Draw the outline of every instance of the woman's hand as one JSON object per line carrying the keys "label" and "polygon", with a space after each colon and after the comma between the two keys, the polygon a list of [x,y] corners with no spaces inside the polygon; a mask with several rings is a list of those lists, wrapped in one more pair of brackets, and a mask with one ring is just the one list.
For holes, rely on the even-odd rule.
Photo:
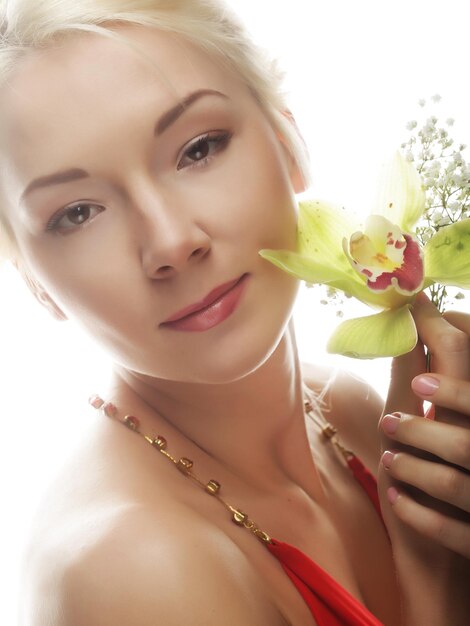
{"label": "woman's hand", "polygon": [[[421,342],[413,352],[394,360],[390,389],[380,427],[383,438],[383,452],[379,478],[379,488],[385,522],[390,536],[404,599],[406,623],[447,624],[468,624],[469,611],[467,586],[470,568],[470,512],[470,316],[456,313],[442,316],[426,297],[421,295],[417,300],[413,312]],[[431,354],[431,371],[427,374],[423,343]],[[427,416],[423,416],[423,400],[432,401],[433,409]]]}
{"label": "woman's hand", "polygon": [[[400,372],[395,372],[386,406],[386,413],[381,421],[381,428],[387,439],[382,461],[390,482],[387,493],[394,514],[403,522],[421,534],[470,559],[470,315],[450,313],[445,320],[427,299],[421,297],[414,313],[420,337],[431,353],[431,373],[414,375],[423,365],[422,349],[418,347],[417,354],[405,355],[406,364],[395,363],[395,371],[402,365]],[[429,400],[435,407],[435,419],[422,419],[422,400]],[[428,494],[431,498],[425,499],[419,494]],[[411,377],[408,390],[403,388]]]}

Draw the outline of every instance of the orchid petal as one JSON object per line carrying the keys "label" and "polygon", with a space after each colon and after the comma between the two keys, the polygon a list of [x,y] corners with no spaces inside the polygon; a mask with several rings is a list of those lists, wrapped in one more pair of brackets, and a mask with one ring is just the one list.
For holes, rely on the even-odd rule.
{"label": "orchid petal", "polygon": [[351,233],[359,228],[359,223],[343,209],[329,203],[318,201],[311,201],[307,202],[300,202],[299,206],[298,229],[298,239],[297,244],[299,253],[332,265],[337,268],[349,272],[349,264],[343,253],[342,242],[345,233]]}
{"label": "orchid petal", "polygon": [[328,352],[361,359],[367,359],[381,357],[392,357],[404,354],[412,350],[417,342],[417,334],[416,327],[408,306],[404,306],[398,309],[384,311],[374,315],[345,321],[338,327],[330,338],[326,348]]}
{"label": "orchid petal", "polygon": [[427,282],[438,282],[444,285],[449,285],[465,289],[470,289],[470,219],[465,219],[442,228],[429,240],[424,249],[424,263]]}
{"label": "orchid petal", "polygon": [[296,277],[309,283],[339,283],[338,289],[348,288],[350,282],[357,283],[356,287],[367,289],[361,280],[352,269],[342,250],[342,239],[345,232],[350,232],[359,226],[345,211],[333,205],[318,201],[300,202],[299,209],[297,240],[297,251],[263,249],[259,253],[263,258],[273,263],[278,267]]}
{"label": "orchid petal", "polygon": [[373,212],[382,215],[395,224],[399,225],[404,231],[411,232],[413,227],[425,211],[425,192],[422,180],[414,165],[397,152],[392,160],[385,166],[381,178],[376,207]]}
{"label": "orchid petal", "polygon": [[348,280],[348,276],[342,271],[318,259],[303,255],[287,250],[276,250],[264,249],[259,251],[260,256],[296,278],[303,280],[310,284],[323,283],[330,283],[334,281]]}

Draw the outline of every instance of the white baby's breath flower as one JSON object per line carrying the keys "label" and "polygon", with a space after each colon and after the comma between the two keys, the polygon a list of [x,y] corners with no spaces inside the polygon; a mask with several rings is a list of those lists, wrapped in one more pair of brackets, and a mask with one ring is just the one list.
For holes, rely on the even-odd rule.
{"label": "white baby's breath flower", "polygon": [[434,234],[434,230],[428,227],[429,228],[426,228],[422,231],[421,236],[422,241],[424,244],[428,242],[432,237]]}
{"label": "white baby's breath flower", "polygon": [[435,127],[432,121],[428,121],[422,130],[423,137],[428,140],[431,140],[433,137],[435,129]]}
{"label": "white baby's breath flower", "polygon": [[433,160],[428,163],[426,168],[428,175],[432,175],[435,176],[439,175],[440,170],[441,166],[440,162],[437,160]]}
{"label": "white baby's breath flower", "polygon": [[[454,124],[454,117],[447,117],[444,123],[439,121],[436,115],[431,114],[425,117],[423,122],[410,121],[405,125],[409,133],[408,139],[401,148],[407,161],[413,162],[423,181],[426,198],[426,204],[423,216],[417,226],[416,233],[421,244],[425,245],[444,227],[464,219],[470,218],[470,164],[466,161],[464,152],[466,145],[455,141],[449,134]],[[435,284],[430,290],[432,300],[442,311],[452,300],[445,286]],[[427,107],[432,114],[431,107],[441,100],[440,95],[436,94],[430,98],[429,106],[424,98],[417,102],[421,108]]]}
{"label": "white baby's breath flower", "polygon": [[457,213],[461,210],[462,206],[460,202],[456,201],[454,201],[449,204],[447,208],[452,214],[456,214]]}

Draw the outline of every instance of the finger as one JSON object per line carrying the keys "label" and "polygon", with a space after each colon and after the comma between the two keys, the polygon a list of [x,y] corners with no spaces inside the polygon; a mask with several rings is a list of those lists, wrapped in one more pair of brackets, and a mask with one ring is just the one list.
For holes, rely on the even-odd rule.
{"label": "finger", "polygon": [[470,475],[451,466],[418,458],[413,455],[402,452],[386,451],[383,455],[381,460],[383,465],[391,477],[402,482],[417,488],[438,500],[452,505],[470,514]]}
{"label": "finger", "polygon": [[391,486],[387,494],[393,512],[401,521],[421,534],[435,541],[446,548],[470,559],[470,525],[464,521],[452,518],[416,502],[403,491]]}
{"label": "finger", "polygon": [[411,381],[411,386],[415,394],[424,400],[431,401],[435,404],[458,413],[455,417],[454,423],[470,427],[470,382],[459,380],[452,377],[432,373],[417,376]]}
{"label": "finger", "polygon": [[470,335],[470,315],[466,313],[462,312],[454,311],[444,312],[443,316],[445,320],[468,335]]}
{"label": "finger", "polygon": [[390,440],[427,452],[457,466],[470,470],[470,430],[454,425],[425,419],[421,417],[407,414],[394,413],[383,417],[380,422],[380,427]]}
{"label": "finger", "polygon": [[384,414],[398,411],[418,415],[423,415],[423,406],[422,402],[411,389],[410,382],[413,378],[425,371],[425,358],[422,344],[418,341],[418,345],[410,352],[399,357],[394,358],[392,362],[391,379],[388,394],[385,403]]}
{"label": "finger", "polygon": [[424,294],[419,294],[413,309],[413,316],[415,320],[420,338],[430,351],[432,359],[431,366],[433,371],[451,376],[462,378],[470,378],[470,362],[469,335],[463,330],[449,322],[441,315],[437,309]]}

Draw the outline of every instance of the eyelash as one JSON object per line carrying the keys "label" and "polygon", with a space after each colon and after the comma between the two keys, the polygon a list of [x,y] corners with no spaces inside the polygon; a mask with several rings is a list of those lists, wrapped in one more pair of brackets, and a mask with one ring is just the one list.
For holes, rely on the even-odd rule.
{"label": "eyelash", "polygon": [[71,206],[68,206],[58,211],[48,222],[46,226],[46,231],[57,231],[61,230],[65,231],[69,230],[73,230],[87,224],[90,219],[89,217],[81,224],[76,224],[68,227],[61,227],[60,222],[78,209],[82,208],[91,209],[97,209],[97,214],[105,210],[103,206],[84,201],[82,201]]}
{"label": "eyelash", "polygon": [[[228,146],[232,136],[228,131],[214,131],[211,133],[207,133],[193,140],[185,149],[182,156],[178,161],[177,170],[196,167],[205,167],[212,159],[216,154],[224,150]],[[190,153],[201,149],[204,144],[214,144],[213,152],[202,158],[200,160],[194,161],[189,165],[185,166],[181,166],[184,157]]]}
{"label": "eyelash", "polygon": [[[185,148],[181,157],[178,161],[177,170],[206,166],[214,157],[218,153],[226,149],[232,137],[230,133],[226,131],[212,131],[196,138]],[[74,205],[66,207],[58,211],[48,222],[46,226],[46,231],[65,231],[69,230],[72,231],[85,225],[90,221],[89,217],[80,224],[76,224],[68,227],[60,227],[60,223],[63,219],[71,214],[78,209],[83,208],[98,209],[97,214],[105,210],[102,206],[82,201]],[[192,152],[200,151],[204,144],[213,144],[212,153],[210,150],[207,156],[203,157],[199,160],[195,160],[189,165],[182,165],[182,160]]]}

